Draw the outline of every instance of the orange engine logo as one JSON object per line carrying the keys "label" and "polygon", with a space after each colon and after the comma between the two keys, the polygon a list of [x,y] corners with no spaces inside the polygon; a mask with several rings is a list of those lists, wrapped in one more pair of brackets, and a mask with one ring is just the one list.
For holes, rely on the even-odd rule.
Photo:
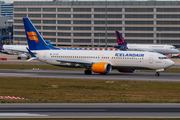
{"label": "orange engine logo", "polygon": [[37,34],[34,32],[27,32],[28,38],[31,40],[36,40],[34,41],[39,42],[38,37],[37,39]]}

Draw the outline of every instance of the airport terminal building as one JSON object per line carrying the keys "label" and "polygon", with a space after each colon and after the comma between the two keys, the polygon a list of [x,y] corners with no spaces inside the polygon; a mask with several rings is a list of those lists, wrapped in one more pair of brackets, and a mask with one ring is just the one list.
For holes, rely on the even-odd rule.
{"label": "airport terminal building", "polygon": [[[55,0],[53,1],[36,1],[32,2],[28,1],[15,1],[13,5],[14,9],[14,28],[13,26],[14,34],[13,33],[14,40],[14,44],[20,43],[23,44],[27,44],[24,29],[22,18],[27,16],[32,22],[43,37],[43,38],[47,40],[51,40],[51,43],[58,46],[63,45],[67,45],[74,46],[79,45],[83,46],[92,45],[96,46],[99,44],[104,47],[105,43],[105,13],[106,1],[59,1]],[[116,45],[116,36],[115,32],[116,30],[120,32],[128,43],[145,44],[169,44],[176,45],[180,44],[180,1],[107,1],[107,38],[108,46]]]}

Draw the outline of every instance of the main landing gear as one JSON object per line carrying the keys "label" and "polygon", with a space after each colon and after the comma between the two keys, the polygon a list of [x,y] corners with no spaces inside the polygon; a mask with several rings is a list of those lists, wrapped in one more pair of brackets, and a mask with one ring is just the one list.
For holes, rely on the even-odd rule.
{"label": "main landing gear", "polygon": [[21,59],[21,57],[17,57],[17,59]]}
{"label": "main landing gear", "polygon": [[84,74],[87,75],[91,75],[92,73],[92,71],[88,69],[84,71]]}

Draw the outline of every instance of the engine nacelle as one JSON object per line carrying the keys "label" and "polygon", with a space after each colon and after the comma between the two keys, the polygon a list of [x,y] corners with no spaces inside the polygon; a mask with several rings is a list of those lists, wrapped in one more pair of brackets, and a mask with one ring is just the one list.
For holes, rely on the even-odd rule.
{"label": "engine nacelle", "polygon": [[135,69],[118,69],[119,72],[132,73],[133,73],[137,70]]}
{"label": "engine nacelle", "polygon": [[93,72],[98,73],[109,73],[112,69],[112,68],[111,64],[104,62],[100,62],[102,63],[94,63],[91,68]]}
{"label": "engine nacelle", "polygon": [[23,58],[28,58],[28,56],[24,54],[19,54],[18,57]]}

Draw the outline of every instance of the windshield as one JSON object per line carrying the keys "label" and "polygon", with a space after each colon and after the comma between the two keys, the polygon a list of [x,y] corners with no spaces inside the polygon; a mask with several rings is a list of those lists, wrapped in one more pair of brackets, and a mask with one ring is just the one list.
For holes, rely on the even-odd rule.
{"label": "windshield", "polygon": [[166,57],[159,57],[159,59],[169,59]]}
{"label": "windshield", "polygon": [[173,47],[170,48],[172,49],[177,49],[177,48],[173,46]]}

